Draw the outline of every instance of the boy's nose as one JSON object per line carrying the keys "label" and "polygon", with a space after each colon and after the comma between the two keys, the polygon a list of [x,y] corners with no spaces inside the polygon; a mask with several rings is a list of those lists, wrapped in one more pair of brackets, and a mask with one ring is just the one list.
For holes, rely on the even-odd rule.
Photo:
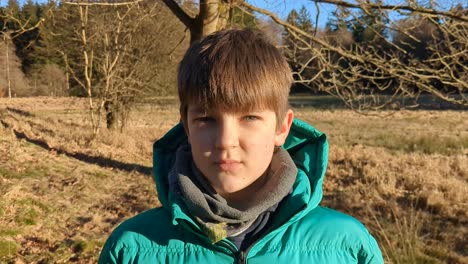
{"label": "boy's nose", "polygon": [[230,148],[235,147],[238,145],[238,132],[236,126],[230,122],[221,122],[218,128],[218,132],[216,136],[215,143],[216,148],[221,149],[226,149]]}

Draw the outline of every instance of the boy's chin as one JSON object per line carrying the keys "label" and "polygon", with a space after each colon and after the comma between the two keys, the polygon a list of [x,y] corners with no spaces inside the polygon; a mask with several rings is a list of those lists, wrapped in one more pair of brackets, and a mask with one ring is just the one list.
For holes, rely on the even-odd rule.
{"label": "boy's chin", "polygon": [[218,194],[224,197],[227,196],[231,196],[239,193],[246,189],[249,185],[250,184],[242,183],[232,183],[230,184],[222,184],[217,186],[213,186],[215,190],[216,190]]}

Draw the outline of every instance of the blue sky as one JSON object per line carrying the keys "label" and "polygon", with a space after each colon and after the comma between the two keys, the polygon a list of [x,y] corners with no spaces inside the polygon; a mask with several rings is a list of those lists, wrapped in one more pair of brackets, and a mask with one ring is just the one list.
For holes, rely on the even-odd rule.
{"label": "blue sky", "polygon": [[[315,20],[317,12],[315,5],[312,0],[280,0],[276,1],[272,0],[248,0],[248,2],[263,9],[267,9],[279,15],[280,18],[285,19],[289,13],[292,9],[296,9],[298,11],[303,5],[308,9],[312,19]],[[328,18],[335,9],[334,5],[326,4],[319,4],[320,11],[318,24],[322,27],[327,22]]]}

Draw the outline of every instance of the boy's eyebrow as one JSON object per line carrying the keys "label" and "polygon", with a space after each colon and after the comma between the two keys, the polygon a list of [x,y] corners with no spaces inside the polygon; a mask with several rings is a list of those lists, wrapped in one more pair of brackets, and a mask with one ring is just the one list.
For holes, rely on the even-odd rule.
{"label": "boy's eyebrow", "polygon": [[201,107],[196,107],[189,110],[189,112],[193,114],[206,114],[208,111],[205,109]]}

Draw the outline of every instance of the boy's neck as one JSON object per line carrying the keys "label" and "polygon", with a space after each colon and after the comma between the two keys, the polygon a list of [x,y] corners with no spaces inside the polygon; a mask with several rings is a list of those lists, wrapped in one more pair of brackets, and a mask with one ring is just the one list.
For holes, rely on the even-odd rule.
{"label": "boy's neck", "polygon": [[241,211],[245,210],[250,207],[252,202],[256,202],[248,198],[252,197],[252,193],[257,193],[266,183],[268,177],[267,176],[269,168],[254,182],[245,188],[236,192],[232,193],[217,193],[220,195],[227,201],[228,205]]}

